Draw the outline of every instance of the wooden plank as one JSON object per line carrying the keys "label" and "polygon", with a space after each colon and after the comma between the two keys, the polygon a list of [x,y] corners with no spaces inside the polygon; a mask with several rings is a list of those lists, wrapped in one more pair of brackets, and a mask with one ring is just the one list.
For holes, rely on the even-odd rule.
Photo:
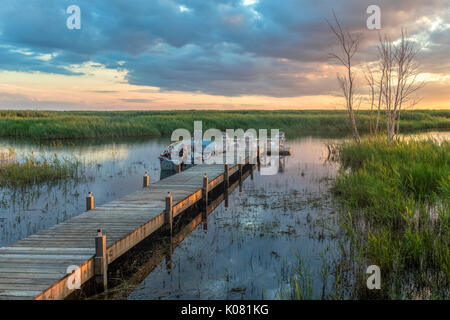
{"label": "wooden plank", "polygon": [[138,229],[137,229],[112,245],[112,246],[107,249],[108,263],[112,262],[138,243],[146,238],[155,231],[162,227],[164,223],[164,214],[160,214],[159,216],[149,222]]}
{"label": "wooden plank", "polygon": [[[209,174],[208,190],[212,190],[222,184],[224,178],[223,165],[198,165],[168,178],[155,183],[149,187],[105,204],[83,213],[67,221],[19,241],[7,247],[0,248],[0,299],[19,299],[23,298],[48,299],[62,299],[74,291],[66,285],[69,276],[66,272],[68,265],[76,265],[80,267],[82,284],[94,276],[93,256],[95,252],[94,243],[97,228],[102,228],[107,237],[107,249],[108,263],[112,262],[138,243],[163,226],[166,194],[170,191],[174,202],[173,209],[174,216],[180,214],[200,200],[202,196],[201,188],[204,174]],[[224,200],[222,195],[208,207],[208,214]],[[240,167],[236,164],[229,167],[229,176],[236,174]],[[239,183],[235,182],[228,190],[233,190]],[[244,180],[250,173],[246,172],[243,176]]]}
{"label": "wooden plank", "polygon": [[40,291],[44,290],[48,288],[49,284],[23,284],[11,283],[13,284],[6,283],[2,283],[0,289],[0,295],[5,295],[6,291],[13,290],[25,290],[36,291]]}
{"label": "wooden plank", "polygon": [[175,182],[168,183],[164,183],[156,185],[151,186],[150,189],[151,190],[156,190],[166,188],[174,188],[172,187],[178,188],[182,187],[188,189],[186,190],[199,188],[199,185],[197,184],[187,184],[181,181],[180,180],[178,184],[175,184]]}
{"label": "wooden plank", "polygon": [[18,266],[17,264],[12,263],[10,264],[2,264],[0,267],[0,272],[6,274],[6,273],[33,274],[37,273],[44,274],[60,274],[65,275],[67,270],[67,266],[65,263],[62,267],[58,267],[52,264],[48,265],[44,265],[28,264],[25,263]]}
{"label": "wooden plank", "polygon": [[94,251],[96,251],[92,248],[55,248],[47,247],[43,248],[23,247],[16,247],[12,246],[10,247],[1,247],[0,249],[0,253],[21,253],[28,252],[26,253],[32,252],[36,253],[37,252],[42,252],[44,253],[49,252],[54,253],[52,252],[63,253],[90,253]]}
{"label": "wooden plank", "polygon": [[62,277],[59,275],[54,275],[51,277],[39,277],[36,275],[28,275],[24,277],[18,278],[16,278],[14,274],[14,277],[10,276],[6,278],[5,277],[1,278],[0,276],[0,285],[2,285],[2,288],[6,288],[6,286],[19,284],[20,285],[39,285],[45,287],[42,289],[47,289],[50,285]]}
{"label": "wooden plank", "polygon": [[0,254],[0,260],[3,259],[7,259],[8,261],[13,260],[17,260],[21,259],[26,260],[64,260],[85,260],[89,259],[92,255],[72,255],[52,254]]}
{"label": "wooden plank", "polygon": [[40,291],[20,290],[10,290],[6,291],[4,290],[0,290],[0,299],[6,299],[9,297],[13,298],[13,297],[21,299],[30,298],[31,298],[41,293]]}
{"label": "wooden plank", "polygon": [[[51,286],[39,294],[34,297],[34,299],[39,300],[48,300],[61,299],[71,294],[75,289],[70,289],[67,285],[67,280],[69,279],[69,275],[65,276]],[[93,277],[94,273],[94,266],[93,259],[90,259],[80,266],[80,274],[81,278],[80,281],[82,285],[91,278]]]}
{"label": "wooden plank", "polygon": [[41,272],[6,272],[2,270],[1,274],[0,275],[0,281],[3,279],[26,279],[24,280],[33,279],[50,279],[57,280],[61,278],[67,274],[68,273],[62,272],[43,273]]}
{"label": "wooden plank", "polygon": [[184,199],[173,206],[173,216],[175,217],[194,204],[199,201],[202,197],[202,193],[201,188],[194,193],[190,196]]}

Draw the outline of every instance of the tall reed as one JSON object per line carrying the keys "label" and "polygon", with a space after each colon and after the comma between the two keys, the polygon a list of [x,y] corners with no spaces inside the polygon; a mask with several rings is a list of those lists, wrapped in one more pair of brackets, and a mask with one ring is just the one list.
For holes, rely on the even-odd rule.
{"label": "tall reed", "polygon": [[45,182],[52,182],[67,179],[73,179],[78,177],[80,172],[80,163],[75,160],[71,160],[59,157],[55,154],[44,156],[38,159],[33,153],[24,156],[20,161],[16,159],[16,157],[14,149],[10,149],[8,153],[3,152],[4,160],[0,164],[0,187],[18,187],[37,184]]}
{"label": "tall reed", "polygon": [[[21,138],[42,139],[77,139],[81,138],[149,136],[157,137],[162,136],[169,137],[176,128],[185,128],[192,131],[195,119],[203,121],[204,130],[211,128],[221,129],[279,129],[285,131],[289,136],[307,134],[321,134],[329,136],[344,135],[350,134],[349,127],[345,111],[327,110],[258,110],[246,111],[191,110],[187,111],[146,111],[100,112],[75,111],[67,112],[41,111],[0,111],[0,136]],[[450,111],[418,111],[402,113],[401,132],[414,132],[433,129],[444,130],[450,130]],[[360,111],[357,116],[358,129],[362,133],[369,133],[370,113],[365,111]]]}
{"label": "tall reed", "polygon": [[[367,139],[359,146],[352,143],[345,143],[340,146],[340,159],[342,166],[340,174],[334,182],[333,191],[343,205],[342,223],[357,251],[362,252],[368,265],[379,265],[386,281],[382,293],[386,297],[418,298],[449,297],[450,271],[450,199],[449,195],[450,175],[450,141],[439,143],[433,140],[421,141],[401,141],[390,145],[384,140],[373,140]],[[367,296],[368,292],[363,290],[362,294]]]}

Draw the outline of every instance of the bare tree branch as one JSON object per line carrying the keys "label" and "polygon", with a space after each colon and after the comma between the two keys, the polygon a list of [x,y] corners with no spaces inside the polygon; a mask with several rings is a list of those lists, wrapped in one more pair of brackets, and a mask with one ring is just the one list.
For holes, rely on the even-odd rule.
{"label": "bare tree branch", "polygon": [[378,48],[378,52],[380,61],[380,65],[383,71],[382,81],[380,81],[380,102],[382,97],[384,104],[385,102],[387,133],[388,140],[391,144],[395,137],[399,135],[399,126],[401,110],[404,105],[411,101],[415,104],[418,100],[414,95],[424,86],[424,82],[418,82],[419,66],[416,60],[417,55],[420,50],[415,42],[408,38],[406,31],[402,30],[400,39],[396,45],[388,36],[380,37]]}
{"label": "bare tree branch", "polygon": [[359,48],[359,45],[362,39],[361,34],[351,33],[348,31],[343,29],[334,11],[333,12],[334,21],[332,24],[327,20],[330,29],[337,39],[339,44],[340,52],[338,53],[330,53],[329,57],[336,60],[345,67],[346,71],[344,75],[338,75],[338,82],[346,101],[346,108],[348,112],[350,120],[353,136],[356,142],[360,145],[360,138],[355,119],[354,108],[355,77],[353,71],[353,59]]}

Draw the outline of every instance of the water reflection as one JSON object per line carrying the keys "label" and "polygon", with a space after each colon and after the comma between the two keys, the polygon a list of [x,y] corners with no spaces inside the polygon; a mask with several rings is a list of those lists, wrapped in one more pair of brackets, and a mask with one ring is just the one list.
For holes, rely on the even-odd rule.
{"label": "water reflection", "polygon": [[[272,176],[262,176],[255,172],[254,180],[248,179],[243,183],[243,193],[236,190],[229,195],[222,195],[225,199],[209,217],[207,231],[198,227],[171,252],[170,270],[166,260],[159,263],[149,275],[129,294],[128,299],[246,299],[277,298],[280,290],[289,286],[290,277],[297,262],[294,254],[298,252],[311,268],[312,277],[319,278],[322,263],[320,256],[325,252],[329,257],[338,256],[340,252],[337,240],[338,230],[334,205],[328,192],[331,182],[337,171],[337,165],[326,162],[327,148],[324,139],[304,138],[287,142],[293,148],[293,156],[281,159],[279,174]],[[322,293],[322,284],[318,284],[313,288],[319,297]],[[332,283],[332,274],[328,282]],[[325,290],[331,290],[329,285]]]}
{"label": "water reflection", "polygon": [[401,139],[408,139],[419,140],[430,139],[434,140],[438,142],[446,141],[450,140],[450,132],[443,131],[443,132],[436,131],[432,131],[432,132],[423,133],[409,134],[401,134]]}
{"label": "water reflection", "polygon": [[5,246],[81,213],[85,210],[85,197],[90,190],[95,195],[95,203],[99,205],[133,192],[142,187],[142,177],[145,171],[149,172],[151,182],[160,180],[158,155],[167,144],[168,140],[158,140],[127,142],[104,142],[97,144],[90,142],[85,142],[61,144],[46,144],[37,146],[33,144],[8,140],[1,140],[0,149],[14,148],[19,162],[26,155],[34,152],[35,156],[46,155],[54,153],[62,157],[79,160],[84,170],[83,179],[76,181],[70,180],[54,184],[43,184],[31,186],[24,188],[0,188],[0,246]]}
{"label": "water reflection", "polygon": [[[177,217],[174,221],[174,225],[173,234],[166,228],[156,232],[109,266],[109,290],[102,294],[92,297],[92,299],[124,299],[160,264],[164,264],[167,274],[170,275],[173,268],[173,251],[199,226],[204,233],[208,232],[209,221],[208,216],[227,199],[229,193],[233,192],[240,185],[238,176],[234,176],[230,182],[230,186],[224,191],[225,186],[223,185],[211,192],[207,208],[204,208],[201,203],[198,203]],[[244,170],[243,179],[251,175],[250,166],[245,166]]]}
{"label": "water reflection", "polygon": [[[305,137],[286,142],[293,150],[293,156],[280,159],[279,174],[272,176],[262,176],[256,171],[253,179],[247,179],[235,192],[223,194],[215,211],[206,219],[199,214],[177,233],[167,249],[163,243],[154,241],[147,245],[148,254],[142,258],[144,266],[137,269],[126,279],[135,284],[131,289],[123,291],[121,297],[133,299],[244,299],[277,298],[280,290],[289,286],[292,273],[298,265],[295,254],[299,254],[308,267],[313,280],[323,280],[320,273],[326,263],[321,257],[326,256],[328,260],[338,259],[340,254],[340,240],[344,241],[338,227],[335,206],[328,190],[338,170],[338,164],[327,161],[328,151],[326,144],[336,144],[338,140]],[[32,150],[39,154],[55,153],[80,160],[86,169],[86,179],[79,181],[68,181],[50,185],[46,184],[20,189],[0,188],[0,246],[4,246],[61,222],[84,211],[86,193],[93,191],[96,204],[102,204],[140,189],[144,172],[148,170],[151,183],[164,177],[159,168],[158,156],[169,140],[103,142],[98,144],[80,143],[68,145],[47,145],[36,147],[30,144],[0,141],[1,148],[13,146],[19,156]],[[313,281],[313,297],[320,297],[332,290],[333,276],[330,272],[324,281]],[[448,139],[449,133],[435,133],[441,139]],[[417,136],[424,139],[429,134]],[[133,256],[132,261],[139,259]]]}
{"label": "water reflection", "polygon": [[[291,272],[295,266],[294,253],[299,251],[315,271],[321,262],[317,260],[321,252],[337,252],[337,243],[333,239],[335,231],[334,212],[328,193],[330,182],[337,170],[337,166],[325,162],[327,153],[324,139],[303,138],[287,142],[293,148],[293,156],[280,159],[279,173],[274,176],[262,176],[255,171],[254,180],[248,179],[232,193],[223,195],[223,201],[206,221],[200,216],[204,227],[198,228],[199,223],[193,223],[184,241],[165,250],[151,251],[161,253],[161,258],[149,257],[156,267],[148,276],[139,280],[137,288],[128,295],[130,299],[184,298],[216,299],[276,298],[279,289],[288,286]],[[79,159],[86,167],[87,181],[70,181],[50,186],[44,185],[18,190],[4,189],[0,198],[3,204],[0,210],[2,236],[0,245],[6,245],[58,223],[82,212],[85,206],[85,195],[91,190],[94,194],[96,203],[101,204],[132,192],[142,187],[142,176],[145,171],[149,172],[151,182],[161,179],[158,156],[168,141],[151,140],[144,142],[113,143],[94,145],[44,146],[39,149],[31,146],[20,146],[20,152],[26,152],[34,148],[35,152],[54,152]],[[322,224],[329,224],[332,236],[323,233]]]}

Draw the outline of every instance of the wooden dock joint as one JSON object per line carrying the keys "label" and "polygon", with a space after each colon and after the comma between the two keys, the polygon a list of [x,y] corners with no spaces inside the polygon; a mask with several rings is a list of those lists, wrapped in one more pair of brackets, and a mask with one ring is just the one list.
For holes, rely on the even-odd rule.
{"label": "wooden dock joint", "polygon": [[94,270],[95,284],[97,292],[101,292],[107,289],[107,269],[108,263],[107,263],[106,240],[106,235],[104,235],[102,229],[97,229],[97,235],[95,238],[95,247],[94,266]]}
{"label": "wooden dock joint", "polygon": [[173,206],[172,201],[173,201],[172,197],[171,192],[168,192],[168,193],[165,200],[165,224],[166,222],[169,226],[171,236],[172,236],[173,230]]}
{"label": "wooden dock joint", "polygon": [[[135,181],[139,190],[123,200],[114,201],[101,207],[94,208],[94,196],[91,191],[87,196],[86,207],[88,211],[71,220],[69,225],[63,224],[56,226],[54,230],[41,236],[28,238],[22,243],[17,243],[17,251],[22,248],[24,258],[17,258],[17,262],[11,261],[10,254],[1,256],[0,263],[7,264],[11,274],[18,273],[17,268],[27,268],[28,264],[33,270],[22,274],[18,282],[14,277],[10,284],[9,275],[0,280],[0,296],[16,299],[26,296],[17,296],[17,292],[27,294],[26,298],[45,299],[63,299],[74,291],[68,287],[68,276],[61,267],[72,263],[79,267],[81,283],[89,282],[93,287],[97,284],[98,292],[108,289],[108,265],[127,252],[138,243],[161,228],[167,233],[168,222],[175,233],[174,216],[194,205],[208,204],[207,213],[212,212],[219,204],[221,200],[209,201],[209,194],[225,180],[221,179],[226,175],[225,184],[229,185],[225,192],[225,204],[228,208],[229,196],[237,186],[238,167],[233,159],[224,168],[222,163],[213,167],[205,165],[180,174],[180,179],[152,182],[151,189],[139,189],[139,178]],[[240,169],[246,170],[242,174],[242,180],[248,176],[247,158]],[[42,273],[53,274],[51,278],[36,276]],[[203,229],[208,229],[208,220],[203,220]],[[25,288],[25,282],[28,288],[16,290],[16,288]],[[208,174],[204,180],[203,173]],[[155,205],[147,205],[154,201]],[[171,240],[171,246],[176,245]],[[70,229],[70,236],[66,231]],[[124,220],[122,226],[121,216]],[[30,290],[29,285],[34,286]]]}
{"label": "wooden dock joint", "polygon": [[239,186],[239,192],[242,192],[242,188],[243,174],[243,161],[242,157],[240,157],[238,163],[238,170]]}
{"label": "wooden dock joint", "polygon": [[143,188],[149,187],[149,175],[147,171],[146,171],[144,176],[143,177]]}
{"label": "wooden dock joint", "polygon": [[242,157],[241,157],[238,164],[239,178],[239,182],[242,183],[243,171],[243,161]]}
{"label": "wooden dock joint", "polygon": [[261,161],[260,157],[261,153],[261,149],[260,146],[259,141],[258,139],[257,150],[257,167],[259,172],[261,170],[260,166],[261,168]]}
{"label": "wooden dock joint", "polygon": [[89,192],[87,197],[86,198],[86,211],[89,211],[94,209],[94,197],[92,192]]}
{"label": "wooden dock joint", "polygon": [[208,201],[209,185],[209,179],[207,174],[205,173],[203,176],[202,195],[202,204],[203,208],[202,212],[203,214],[203,218],[206,218],[208,205]]}
{"label": "wooden dock joint", "polygon": [[229,166],[228,162],[225,162],[224,167],[224,179],[225,189],[226,191],[229,187]]}
{"label": "wooden dock joint", "polygon": [[229,173],[229,166],[228,162],[225,162],[224,167],[224,191],[225,207],[228,208],[229,201],[228,196],[230,184]]}

